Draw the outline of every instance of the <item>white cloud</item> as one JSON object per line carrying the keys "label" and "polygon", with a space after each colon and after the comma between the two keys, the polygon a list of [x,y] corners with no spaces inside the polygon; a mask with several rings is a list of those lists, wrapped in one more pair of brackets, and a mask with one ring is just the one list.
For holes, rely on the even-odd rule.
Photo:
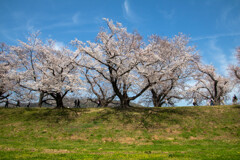
{"label": "white cloud", "polygon": [[56,50],[60,50],[64,47],[64,43],[59,41],[56,41],[54,45],[54,49]]}
{"label": "white cloud", "polygon": [[79,23],[79,20],[80,12],[78,12],[74,14],[72,18],[73,23],[75,24]]}
{"label": "white cloud", "polygon": [[27,20],[26,24],[26,28],[28,32],[35,32],[38,30],[34,27],[34,23],[32,19],[28,19],[30,20]]}
{"label": "white cloud", "polygon": [[238,64],[237,60],[235,56],[237,52],[236,53],[236,49],[233,49],[230,51],[231,53],[230,59],[229,57],[231,63],[229,64],[237,65]]}
{"label": "white cloud", "polygon": [[131,16],[130,7],[129,9],[129,4],[128,0],[125,0],[124,3],[124,7],[125,11],[128,16]]}
{"label": "white cloud", "polygon": [[173,9],[169,10],[160,10],[159,12],[164,18],[169,20],[173,18],[175,14],[175,10]]}
{"label": "white cloud", "polygon": [[3,37],[10,41],[17,43],[17,41],[12,35],[10,31],[5,29],[0,29],[0,37],[2,34]]}
{"label": "white cloud", "polygon": [[226,75],[227,73],[228,62],[226,56],[223,51],[218,45],[217,47],[217,40],[215,39],[211,39],[209,42],[209,50],[212,55],[213,53],[213,60],[215,63],[215,67],[216,67],[218,72],[221,74]]}
{"label": "white cloud", "polygon": [[209,41],[209,46],[210,50],[214,52],[215,53],[220,54],[218,53],[223,53],[222,49],[219,47],[218,47],[216,43],[218,41],[215,39],[213,39]]}
{"label": "white cloud", "polygon": [[240,32],[239,26],[240,24],[240,19],[239,4],[233,4],[225,7],[224,8],[221,13],[219,17],[216,21],[216,26],[219,28],[223,28],[227,30],[233,32],[231,31],[236,31]]}
{"label": "white cloud", "polygon": [[222,12],[221,19],[224,23],[225,22],[228,20],[229,15],[233,9],[233,7],[226,7],[224,11]]}
{"label": "white cloud", "polygon": [[132,22],[139,22],[140,20],[140,19],[132,10],[130,6],[130,4],[128,0],[125,0],[123,4],[124,15],[126,19]]}
{"label": "white cloud", "polygon": [[222,48],[217,44],[217,40],[215,39],[211,39],[210,41],[209,39],[207,51],[208,55],[208,58],[211,64],[212,62],[213,64],[217,70],[217,72],[225,76],[229,75],[228,74],[228,66],[231,64],[236,64],[236,58],[234,57],[235,53],[235,51],[234,49],[230,50],[229,51],[228,53],[224,52]]}
{"label": "white cloud", "polygon": [[211,35],[203,36],[192,38],[191,41],[195,41],[204,40],[211,39],[209,40],[213,39],[213,40],[218,38],[227,37],[231,37],[240,36],[240,32],[236,32],[234,33],[226,33]]}

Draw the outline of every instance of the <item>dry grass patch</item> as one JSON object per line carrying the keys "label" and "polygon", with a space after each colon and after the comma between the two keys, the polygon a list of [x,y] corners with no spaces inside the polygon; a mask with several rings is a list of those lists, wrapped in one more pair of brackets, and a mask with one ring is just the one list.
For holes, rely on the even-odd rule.
{"label": "dry grass patch", "polygon": [[130,137],[125,137],[113,138],[109,137],[105,137],[101,139],[103,143],[104,141],[104,143],[107,142],[112,142],[116,143],[117,142],[123,144],[134,144],[138,141],[134,138]]}
{"label": "dry grass patch", "polygon": [[75,140],[88,141],[88,138],[86,136],[82,135],[73,135],[71,136],[66,138],[66,139]]}
{"label": "dry grass patch", "polygon": [[101,139],[104,143],[107,142],[113,142],[113,139],[110,137],[106,137]]}
{"label": "dry grass patch", "polygon": [[129,137],[123,137],[121,138],[120,138],[116,141],[123,144],[134,144],[136,142],[135,138]]}
{"label": "dry grass patch", "polygon": [[45,149],[41,152],[44,153],[57,154],[71,153],[75,153],[72,151],[70,151],[66,149]]}
{"label": "dry grass patch", "polygon": [[91,108],[87,110],[86,109],[86,113],[91,113],[104,111],[107,111],[105,110],[109,108]]}
{"label": "dry grass patch", "polygon": [[206,138],[202,136],[198,136],[196,137],[190,136],[189,139],[192,140],[202,140]]}
{"label": "dry grass patch", "polygon": [[6,147],[0,146],[0,151],[20,151],[20,149],[18,149],[10,147]]}

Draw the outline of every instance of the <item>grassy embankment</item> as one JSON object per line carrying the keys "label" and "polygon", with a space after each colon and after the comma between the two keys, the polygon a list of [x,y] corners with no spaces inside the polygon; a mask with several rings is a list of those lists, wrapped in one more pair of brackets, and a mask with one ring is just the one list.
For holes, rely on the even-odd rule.
{"label": "grassy embankment", "polygon": [[215,106],[213,107],[184,107],[162,108],[137,108],[125,110],[106,108],[74,109],[76,111],[41,108],[12,108],[8,109],[0,108],[0,159],[93,159],[192,159],[240,159],[240,106]]}

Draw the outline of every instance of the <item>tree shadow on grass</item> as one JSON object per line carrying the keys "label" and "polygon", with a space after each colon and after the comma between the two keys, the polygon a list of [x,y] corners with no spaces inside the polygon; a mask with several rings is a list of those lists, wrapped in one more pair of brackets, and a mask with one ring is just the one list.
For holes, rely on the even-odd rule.
{"label": "tree shadow on grass", "polygon": [[73,121],[81,114],[88,111],[90,109],[81,108],[83,109],[54,109],[50,108],[44,109],[36,109],[34,110],[30,109],[26,108],[26,111],[30,111],[32,110],[32,112],[30,112],[26,113],[25,118],[26,121],[46,121],[49,123],[69,122]]}
{"label": "tree shadow on grass", "polygon": [[113,116],[117,122],[118,121],[124,125],[129,125],[133,124],[135,128],[139,128],[154,129],[161,128],[161,122],[165,121],[169,123],[170,124],[181,124],[183,120],[183,117],[190,116],[191,116],[198,113],[185,108],[151,108],[135,107],[131,107],[126,109],[114,108],[110,110],[105,110],[101,112],[95,117],[91,120],[96,121],[100,120],[103,121],[107,121],[109,122],[114,121]]}
{"label": "tree shadow on grass", "polygon": [[235,108],[240,109],[240,105],[237,105],[232,108]]}
{"label": "tree shadow on grass", "polygon": [[125,126],[130,125],[135,128],[140,128],[153,129],[162,128],[164,123],[171,125],[181,125],[185,117],[190,116],[198,116],[198,112],[194,111],[193,109],[185,108],[176,108],[178,107],[170,108],[156,108],[134,107],[130,107],[126,109],[114,108],[105,108],[100,110],[96,110],[95,114],[91,114],[91,108],[63,109],[52,109],[48,108],[40,109],[25,109],[23,113],[25,121],[41,121],[46,122],[50,124],[67,123],[74,121],[78,118],[83,114],[88,114],[85,119],[83,123],[96,122],[103,123],[101,122],[113,123],[119,125]]}

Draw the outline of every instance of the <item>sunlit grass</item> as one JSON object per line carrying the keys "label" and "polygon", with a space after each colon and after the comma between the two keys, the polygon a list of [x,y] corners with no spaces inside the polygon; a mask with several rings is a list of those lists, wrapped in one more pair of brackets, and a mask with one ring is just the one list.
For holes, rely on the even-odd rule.
{"label": "sunlit grass", "polygon": [[240,119],[239,121],[240,110],[240,106],[216,106],[212,107],[196,107],[152,108],[136,108],[125,110],[107,108],[103,108],[64,110],[32,108],[33,109],[20,108],[0,109],[0,159],[240,159]]}

